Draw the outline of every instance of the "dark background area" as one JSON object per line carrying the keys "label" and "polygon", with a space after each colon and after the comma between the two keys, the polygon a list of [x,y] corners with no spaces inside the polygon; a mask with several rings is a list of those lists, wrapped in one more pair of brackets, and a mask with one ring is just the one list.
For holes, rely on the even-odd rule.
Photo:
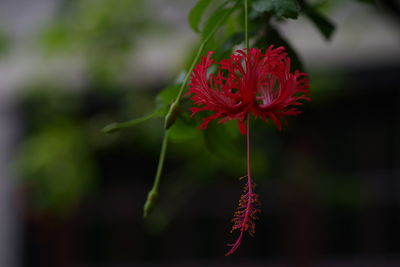
{"label": "dark background area", "polygon": [[[156,147],[147,152],[137,153],[134,149],[142,146],[140,137],[118,139],[112,149],[94,151],[94,159],[98,164],[100,173],[96,192],[85,196],[75,211],[66,218],[26,213],[24,217],[24,266],[109,266],[142,266],[164,264],[190,266],[196,264],[218,266],[222,265],[249,266],[286,264],[300,266],[397,266],[399,251],[399,161],[400,149],[398,139],[399,125],[399,90],[394,86],[400,66],[390,66],[385,69],[361,68],[344,71],[342,75],[343,82],[350,90],[344,89],[322,103],[312,102],[301,116],[284,132],[276,134],[274,129],[264,129],[264,125],[259,124],[254,134],[254,146],[260,146],[264,138],[273,136],[273,143],[256,148],[262,150],[268,147],[280,146],[276,151],[265,149],[270,167],[264,172],[268,179],[259,179],[257,189],[263,204],[255,238],[246,238],[237,254],[228,258],[223,258],[226,243],[235,237],[228,234],[230,217],[241,189],[230,172],[220,169],[210,177],[194,180],[179,174],[182,165],[187,164],[188,159],[172,156],[167,161],[159,214],[146,225],[141,216],[143,203],[151,183],[157,156]],[[91,95],[88,106],[95,110],[106,110],[111,106],[99,95]],[[86,120],[88,114],[81,114]],[[228,169],[230,163],[223,163]]]}

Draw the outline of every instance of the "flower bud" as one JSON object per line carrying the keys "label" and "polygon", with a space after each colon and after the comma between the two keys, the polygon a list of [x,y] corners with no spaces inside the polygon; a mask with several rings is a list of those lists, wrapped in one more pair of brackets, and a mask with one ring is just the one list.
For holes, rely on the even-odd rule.
{"label": "flower bud", "polygon": [[152,190],[148,193],[147,198],[147,199],[144,206],[144,212],[143,214],[144,218],[148,218],[147,217],[152,211],[158,198],[158,192],[154,190]]}
{"label": "flower bud", "polygon": [[170,107],[168,113],[165,118],[165,122],[164,127],[165,129],[169,129],[175,122],[178,116],[180,110],[180,106],[179,102],[173,102]]}
{"label": "flower bud", "polygon": [[120,130],[120,126],[119,123],[115,123],[117,122],[113,123],[112,123],[106,126],[102,129],[102,133],[112,133],[116,132]]}

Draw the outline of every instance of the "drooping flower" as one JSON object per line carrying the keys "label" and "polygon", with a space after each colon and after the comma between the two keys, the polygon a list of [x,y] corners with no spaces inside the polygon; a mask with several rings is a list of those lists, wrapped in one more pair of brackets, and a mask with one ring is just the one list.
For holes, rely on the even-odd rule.
{"label": "drooping flower", "polygon": [[[303,76],[307,75],[298,71],[291,73],[290,68],[290,60],[283,47],[275,48],[271,45],[264,53],[259,49],[253,48],[249,50],[238,50],[228,59],[224,59],[219,62],[214,62],[211,58],[213,51],[209,52],[194,69],[191,75],[188,94],[193,94],[191,98],[197,106],[190,109],[193,115],[201,111],[212,111],[213,114],[205,118],[200,128],[206,129],[209,123],[216,119],[221,123],[234,119],[238,121],[239,128],[244,135],[246,131],[244,122],[249,114],[267,121],[269,118],[280,130],[282,126],[281,122],[287,116],[295,116],[301,112],[296,108],[303,103],[299,100],[310,101],[308,86],[308,80]],[[214,63],[217,67],[217,72],[208,74],[208,70]]]}
{"label": "drooping flower", "polygon": [[[239,128],[242,134],[247,134],[247,182],[237,208],[234,214],[232,231],[239,229],[240,233],[234,244],[228,244],[231,248],[225,255],[229,255],[236,251],[242,241],[244,233],[248,232],[252,237],[255,231],[255,221],[257,217],[259,203],[258,196],[254,191],[255,183],[252,181],[250,167],[250,114],[265,121],[271,120],[280,130],[286,116],[295,116],[301,112],[296,108],[302,104],[301,100],[310,101],[308,86],[308,80],[303,76],[307,75],[296,70],[293,74],[290,70],[290,60],[283,47],[275,48],[271,45],[263,54],[260,49],[238,50],[229,58],[216,62],[211,59],[213,52],[209,52],[195,68],[191,74],[188,94],[192,94],[191,98],[197,106],[190,109],[193,115],[201,111],[211,111],[211,115],[203,119],[203,123],[198,127],[204,130],[213,119],[221,123],[231,120],[237,120]],[[216,74],[208,73],[212,65],[217,65]]]}

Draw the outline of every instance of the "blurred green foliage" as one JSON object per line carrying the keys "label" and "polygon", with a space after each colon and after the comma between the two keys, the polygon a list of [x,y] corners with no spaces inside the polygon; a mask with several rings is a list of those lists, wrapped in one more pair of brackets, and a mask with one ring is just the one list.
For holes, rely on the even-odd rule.
{"label": "blurred green foliage", "polygon": [[43,44],[46,51],[56,53],[72,53],[84,57],[88,65],[92,79],[104,83],[113,83],[120,77],[120,73],[126,68],[126,64],[129,56],[136,43],[141,37],[145,33],[151,28],[151,24],[154,20],[151,19],[150,10],[144,0],[121,0],[117,1],[111,0],[98,0],[80,1],[76,0],[74,1],[65,1],[63,6],[60,10],[60,15],[56,22],[43,33]]}
{"label": "blurred green foliage", "polygon": [[51,212],[61,215],[67,215],[79,202],[84,194],[95,188],[96,164],[93,158],[90,139],[84,122],[78,119],[81,100],[75,95],[53,87],[38,89],[34,87],[20,99],[25,121],[25,135],[17,155],[16,168],[21,176],[27,180],[27,185],[30,190],[28,196],[33,208],[41,212]]}
{"label": "blurred green foliage", "polygon": [[7,51],[9,43],[6,34],[4,34],[4,33],[0,31],[0,55],[4,54]]}
{"label": "blurred green foliage", "polygon": [[83,194],[93,190],[95,185],[94,180],[96,173],[96,168],[90,153],[91,152],[87,141],[87,137],[82,131],[82,127],[70,121],[63,121],[59,119],[56,124],[51,124],[41,129],[33,135],[26,138],[22,144],[22,148],[19,152],[19,157],[17,165],[18,169],[22,171],[20,174],[28,179],[28,185],[33,187],[31,199],[35,208],[42,212],[54,211],[58,214],[68,214],[69,209],[73,208],[78,204],[81,199]]}
{"label": "blurred green foliage", "polygon": [[[148,153],[154,153],[163,132],[161,120],[147,121],[147,119],[164,117],[176,96],[183,79],[181,74],[178,80],[168,85],[162,84],[141,94],[131,88],[121,88],[119,81],[126,69],[139,40],[161,25],[152,11],[148,0],[76,0],[64,1],[54,22],[42,34],[42,49],[51,56],[78,56],[89,72],[84,74],[88,84],[78,92],[53,85],[49,86],[47,81],[29,86],[27,94],[23,96],[21,105],[25,111],[27,125],[17,158],[17,167],[32,189],[32,200],[40,210],[63,211],[73,209],[85,193],[95,188],[99,170],[95,155],[99,151],[118,146],[138,150],[146,148]],[[178,119],[170,130],[170,161],[180,162],[177,177],[187,177],[188,181],[204,181],[221,173],[228,174],[229,178],[242,176],[244,168],[243,158],[244,144],[234,121],[221,125],[212,122],[206,131],[196,130],[202,116],[190,117],[188,97],[184,95]],[[304,69],[300,57],[286,39],[270,21],[280,22],[288,18],[296,18],[302,14],[308,16],[325,38],[329,39],[335,30],[334,26],[322,12],[333,1],[297,1],[293,0],[277,1],[255,0],[250,2],[250,36],[252,44],[260,48],[265,48],[271,44],[285,46],[292,60],[293,69]],[[201,40],[209,39],[205,50],[215,50],[214,60],[225,58],[244,41],[243,6],[236,0],[217,1],[201,0],[190,10],[189,25],[198,33]],[[260,172],[273,171],[274,157],[282,146],[279,134],[272,126],[257,127],[258,121],[255,125],[263,138],[272,140],[267,148],[255,146],[253,162],[255,177]],[[129,126],[144,122],[147,125],[110,136],[100,135],[99,129],[113,121],[129,120],[136,117],[140,118]],[[84,101],[84,93],[99,93],[91,105]],[[6,39],[0,34],[0,53],[7,45]],[[324,86],[325,79],[318,79],[315,87]],[[103,110],[102,100],[112,107]],[[221,23],[215,35],[214,30],[216,22]],[[195,52],[186,56],[189,62]],[[179,189],[170,194],[180,194]],[[109,95],[101,91],[113,91]],[[155,101],[150,100],[157,94]],[[327,94],[321,93],[321,98]]]}

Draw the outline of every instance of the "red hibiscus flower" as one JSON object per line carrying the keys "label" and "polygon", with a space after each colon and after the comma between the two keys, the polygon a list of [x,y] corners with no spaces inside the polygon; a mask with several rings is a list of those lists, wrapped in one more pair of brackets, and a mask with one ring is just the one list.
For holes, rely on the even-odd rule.
{"label": "red hibiscus flower", "polygon": [[[242,133],[246,134],[245,120],[250,113],[266,121],[271,119],[280,130],[282,126],[281,121],[287,116],[293,116],[301,113],[296,107],[303,104],[299,100],[310,101],[308,86],[308,80],[303,76],[307,75],[296,70],[294,74],[290,72],[290,60],[282,47],[274,48],[270,46],[264,53],[259,49],[253,48],[248,51],[238,50],[230,58],[215,62],[211,59],[213,52],[209,52],[195,68],[191,75],[188,94],[193,94],[191,98],[198,107],[191,108],[192,116],[198,112],[208,110],[214,113],[210,116],[205,118],[199,128],[205,129],[212,120],[217,119],[222,123],[228,120],[236,119]],[[216,74],[206,73],[214,63],[217,67]]]}
{"label": "red hibiscus flower", "polygon": [[[211,59],[213,52],[209,52],[195,68],[192,73],[188,94],[192,94],[191,98],[197,106],[191,109],[193,115],[201,111],[212,111],[211,115],[205,118],[199,128],[206,129],[209,123],[215,119],[220,123],[235,119],[238,123],[241,133],[247,134],[247,180],[233,219],[232,231],[239,230],[240,234],[234,243],[228,244],[231,248],[225,255],[229,255],[237,250],[241,243],[245,232],[253,236],[255,229],[255,222],[259,210],[257,206],[259,205],[258,196],[254,191],[255,184],[252,180],[250,169],[250,122],[249,115],[252,114],[256,118],[258,117],[265,121],[270,120],[280,129],[286,116],[294,116],[301,112],[296,108],[302,104],[301,100],[310,101],[308,86],[308,80],[303,76],[307,74],[297,71],[290,73],[290,60],[282,47],[274,48],[270,46],[263,54],[260,49],[238,50],[230,58],[215,62]],[[217,67],[216,74],[207,73],[214,63]]]}

